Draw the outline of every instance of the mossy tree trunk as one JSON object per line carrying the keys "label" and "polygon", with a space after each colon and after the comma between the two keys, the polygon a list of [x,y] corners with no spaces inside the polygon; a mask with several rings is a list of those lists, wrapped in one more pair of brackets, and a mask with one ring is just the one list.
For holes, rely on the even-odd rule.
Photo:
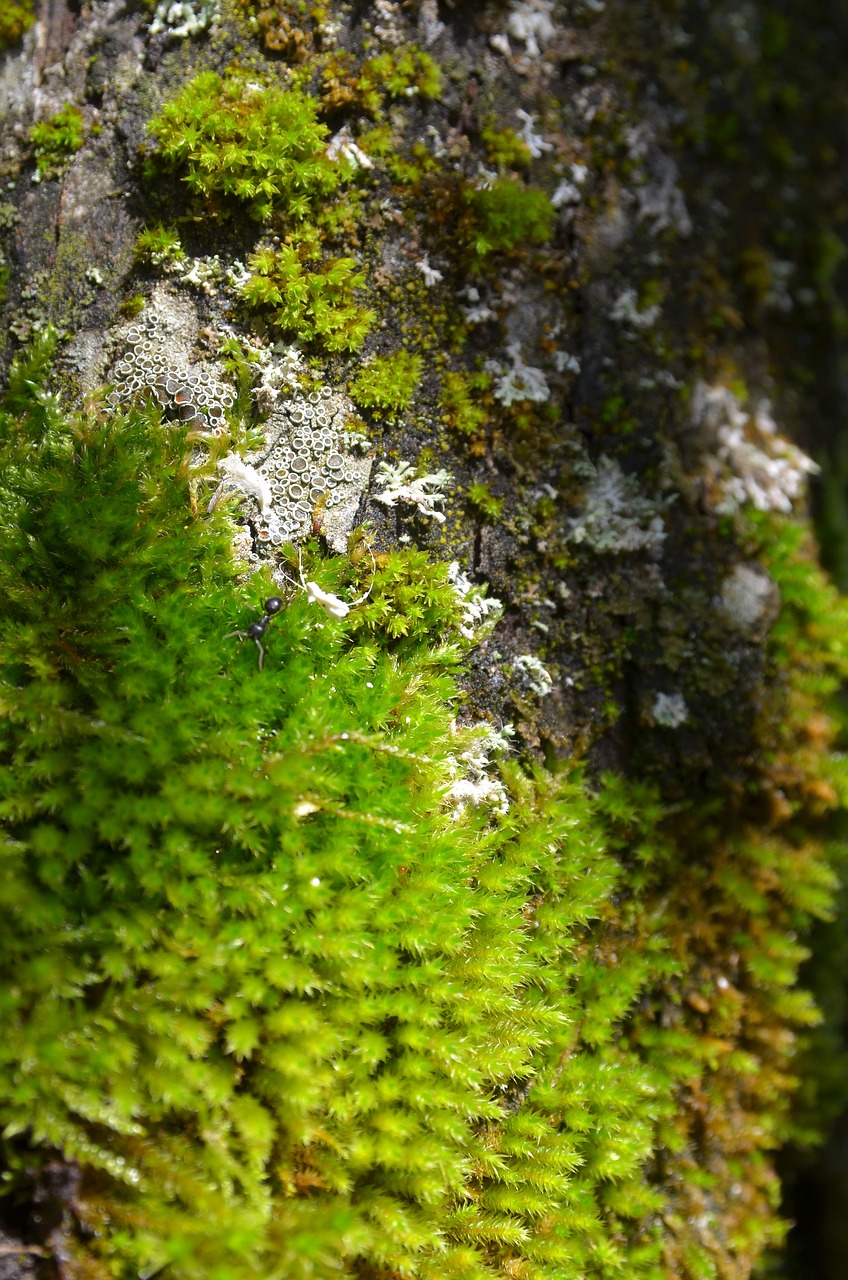
{"label": "mossy tree trunk", "polygon": [[[218,650],[268,682],[221,698],[235,720],[230,738],[200,693],[183,691],[186,721],[211,737],[205,769],[275,727],[294,732],[275,762],[271,730],[260,749],[269,792],[286,797],[295,823],[330,813],[371,832],[324,840],[347,875],[355,852],[382,874],[383,827],[434,853],[416,898],[445,911],[444,934],[416,941],[412,906],[394,917],[381,899],[364,946],[397,942],[405,963],[428,948],[458,983],[451,961],[478,929],[482,971],[498,998],[481,995],[469,1036],[452,1039],[435,969],[432,1017],[478,1106],[443,1103],[436,1082],[426,1143],[449,1134],[457,1149],[416,1167],[397,1098],[382,1113],[393,1162],[360,1154],[355,1125],[316,1065],[317,1093],[289,1128],[265,1094],[275,1009],[236,991],[184,995],[221,1043],[174,1017],[199,1074],[204,1119],[184,1097],[114,1108],[115,1065],[101,1078],[102,1114],[67,1092],[50,1112],[49,1053],[3,1062],[10,1081],[34,1074],[29,1131],[13,1106],[0,1277],[401,1275],[742,1278],[783,1239],[775,1151],[826,1122],[843,1104],[838,992],[815,976],[828,1020],[821,1030],[798,978],[812,922],[833,912],[839,857],[835,840],[845,790],[832,700],[845,671],[842,603],[819,569],[807,506],[808,453],[824,462],[830,527],[840,526],[824,448],[804,423],[832,369],[839,326],[839,188],[828,189],[828,214],[804,212],[831,162],[802,159],[807,131],[830,119],[808,52],[791,63],[801,6],[47,1],[0,26],[0,364],[10,386],[4,411],[10,561],[3,661],[11,727],[3,745],[9,846],[53,857],[38,800],[31,798],[32,707],[47,711],[50,682],[78,679],[55,637],[87,661],[122,664],[92,582],[140,645],[154,644],[92,563],[60,608],[51,595],[83,565],[126,494],[120,447],[142,476],[161,465],[163,496],[132,499],[185,564],[165,573],[141,613],[171,620],[155,642],[212,683]],[[362,724],[328,696],[322,750],[353,742],[364,758],[311,790],[306,775],[316,701],[285,694],[329,673],[352,701],[359,680]],[[71,530],[53,512],[62,450],[45,442],[78,412],[69,456],[98,458]],[[354,995],[328,994],[318,1014],[309,982],[289,1001],[287,1033],[296,1049],[343,1026]],[[320,855],[268,815],[186,820],[190,841],[270,828],[296,859]],[[364,1095],[399,1053],[396,1008],[355,1049]],[[183,768],[176,711],[157,728],[135,706],[155,694],[116,684],[144,733],[174,741],[167,769]],[[210,1054],[236,1071],[225,1124],[212,1101]],[[140,876],[148,924],[163,922],[182,900]],[[155,554],[115,515],[115,547],[125,547],[130,577]],[[112,1159],[137,1162],[162,1198],[138,1201]],[[149,440],[188,431],[190,491],[178,491],[181,458]],[[345,932],[303,883],[306,928]],[[149,1024],[124,1028],[117,1003],[103,1027],[120,1027],[142,1060]],[[820,936],[818,966],[843,945],[839,923]],[[27,992],[7,1015],[26,1044]],[[473,737],[452,749],[446,726],[453,715]],[[221,1256],[209,1245],[209,1223],[221,1203]],[[171,705],[164,674],[146,672],[163,706]],[[89,1003],[119,978],[99,967]],[[285,619],[261,602],[272,590],[286,597]],[[131,982],[153,982],[147,953]]]}

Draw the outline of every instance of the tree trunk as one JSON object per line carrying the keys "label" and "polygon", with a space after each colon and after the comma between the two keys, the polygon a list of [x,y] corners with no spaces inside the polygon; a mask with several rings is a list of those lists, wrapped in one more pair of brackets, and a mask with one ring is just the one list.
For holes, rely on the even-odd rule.
{"label": "tree trunk", "polygon": [[[529,768],[579,780],[617,869],[572,929],[559,996],[570,1023],[551,1079],[532,1057],[502,1090],[503,1127],[539,1107],[564,1078],[607,1069],[625,1084],[559,1096],[545,1123],[576,1156],[570,1200],[520,1167],[502,1202],[478,1167],[467,1179],[482,1218],[509,1211],[512,1234],[462,1234],[445,1199],[451,1270],[439,1271],[439,1242],[424,1232],[413,1271],[339,1237],[335,1256],[265,1253],[263,1274],[586,1276],[636,1275],[741,1280],[782,1245],[782,1215],[803,1214],[789,1252],[804,1273],[808,1206],[781,1203],[775,1152],[839,1113],[840,996],[815,976],[842,947],[840,925],[814,935],[813,983],[828,1019],[816,1031],[797,976],[813,921],[831,911],[840,803],[833,698],[843,671],[840,600],[818,569],[806,485],[819,462],[827,564],[838,573],[844,552],[838,442],[841,225],[840,139],[818,61],[839,48],[839,19],[798,6],[583,3],[278,3],[268,0],[41,1],[35,20],[0,52],[2,373],[53,329],[61,335],[48,383],[67,409],[108,416],[151,401],[167,423],[188,423],[201,467],[191,497],[195,519],[230,510],[240,576],[269,570],[279,589],[355,626],[393,552],[425,551],[434,569],[449,564],[464,649],[460,725],[489,725]],[[122,1275],[142,1257],[110,1239],[156,1229],[113,1214],[108,1174],[34,1130],[9,1136],[0,1278]],[[487,756],[469,764],[456,795],[500,818],[497,765]],[[828,1183],[827,1258],[822,1275],[842,1274],[838,1195]],[[211,644],[256,640],[264,676],[274,667],[276,624],[268,606],[260,630]],[[309,1206],[329,1191],[305,1158],[287,1193]],[[352,558],[360,586],[322,582],[317,554]],[[150,1246],[146,1273],[192,1277],[191,1263]],[[389,628],[426,627],[417,596],[404,620],[397,597]],[[529,884],[528,910],[557,913],[556,896]],[[226,1276],[259,1274],[234,1245]],[[556,1260],[547,1237],[590,1242]],[[93,1143],[108,1145],[106,1120],[89,1123]],[[783,1156],[790,1187],[802,1165]],[[294,97],[267,118],[281,90]]]}

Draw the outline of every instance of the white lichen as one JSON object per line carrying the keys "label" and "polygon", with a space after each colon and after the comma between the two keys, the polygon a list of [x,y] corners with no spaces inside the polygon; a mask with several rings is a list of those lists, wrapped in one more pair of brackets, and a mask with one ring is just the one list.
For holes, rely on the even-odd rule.
{"label": "white lichen", "polygon": [[220,13],[218,0],[159,0],[149,30],[152,36],[167,31],[172,37],[185,38],[202,33],[220,18]]}
{"label": "white lichen", "polygon": [[535,655],[525,654],[513,659],[513,674],[518,677],[519,683],[540,697],[547,696],[552,691],[554,683],[552,677],[543,664]]}
{"label": "white lichen", "polygon": [[791,512],[795,501],[804,495],[808,476],[820,469],[809,457],[779,434],[768,401],[762,400],[753,411],[743,409],[741,402],[729,387],[698,382],[694,390],[692,405],[692,419],[695,426],[713,437],[715,446],[707,461],[708,482],[720,495],[713,508],[721,514],[733,514],[748,502],[761,511]]}
{"label": "white lichen", "polygon": [[235,258],[226,268],[224,274],[224,278],[227,285],[230,289],[240,294],[243,288],[251,278],[252,273],[245,263],[241,259]]}
{"label": "white lichen", "polygon": [[218,254],[206,257],[187,258],[183,261],[176,262],[168,268],[172,274],[176,274],[184,283],[193,285],[209,296],[215,293],[217,286],[225,280],[225,269]]}
{"label": "white lichen", "polygon": [[443,273],[430,265],[428,256],[426,254],[423,258],[415,263],[416,269],[421,272],[426,287],[431,288],[443,279]]}
{"label": "white lichen", "polygon": [[385,46],[392,48],[399,47],[404,41],[405,37],[399,5],[393,0],[374,0],[373,8],[375,15],[379,20],[374,27],[374,34]]}
{"label": "white lichen", "polygon": [[267,480],[254,468],[246,463],[235,453],[230,453],[218,463],[218,468],[225,472],[227,479],[239,489],[256,500],[263,514],[270,508],[273,498],[272,490]]}
{"label": "white lichen", "polygon": [[485,595],[485,587],[473,583],[463,571],[456,560],[449,565],[448,576],[462,608],[462,619],[459,625],[459,631],[464,638],[471,640],[479,640],[483,634],[491,629],[503,612],[503,605],[499,599]]}
{"label": "white lichen", "polygon": [[506,25],[506,31],[509,36],[524,43],[527,57],[534,59],[541,56],[543,46],[549,42],[556,34],[556,28],[552,18],[553,8],[552,0],[520,0],[511,6]]}
{"label": "white lichen", "polygon": [[718,607],[727,620],[735,629],[745,632],[753,632],[772,610],[779,599],[778,589],[763,567],[755,562],[750,564],[740,563],[727,575],[722,584],[718,601]]}
{"label": "white lichen", "polygon": [[445,24],[438,18],[438,7],[437,0],[422,0],[419,11],[418,24],[423,46],[428,47],[436,41],[445,31]]}
{"label": "white lichen", "polygon": [[380,463],[375,479],[378,484],[385,486],[380,493],[375,494],[375,500],[388,507],[393,507],[400,503],[414,506],[422,517],[443,523],[447,517],[435,505],[445,501],[444,490],[450,486],[451,479],[447,471],[443,469],[431,474],[415,476],[415,466],[403,460],[394,465],[384,462]]}
{"label": "white lichen", "polygon": [[576,543],[585,543],[598,553],[619,553],[644,550],[659,555],[666,536],[663,520],[656,503],[648,500],[641,494],[636,477],[624,473],[617,462],[602,455],[596,465],[587,459],[578,468],[590,480],[583,496],[583,510],[580,516],[569,519],[569,540]]}
{"label": "white lichen", "polygon": [[463,306],[466,323],[470,325],[484,322],[496,318],[496,312],[483,300],[477,287],[470,285],[459,291],[457,296],[461,299],[466,298],[468,305]]}
{"label": "white lichen", "polygon": [[353,170],[374,168],[373,161],[354,141],[350,131],[349,126],[345,125],[331,138],[326,148],[326,156],[333,162],[342,159],[348,162]]}
{"label": "white lichen", "polygon": [[318,584],[310,580],[303,583],[309,603],[317,603],[328,616],[338,619],[344,619],[348,614],[352,606],[333,593],[324,591]]}
{"label": "white lichen", "polygon": [[610,312],[611,319],[635,331],[647,330],[655,325],[661,313],[661,305],[656,303],[640,309],[635,289],[628,287],[617,298]]}
{"label": "white lichen", "polygon": [[536,116],[522,109],[518,109],[515,114],[522,123],[522,127],[519,131],[519,137],[528,148],[533,158],[539,158],[546,152],[553,150],[553,145],[535,131]]}
{"label": "white lichen", "polygon": [[503,364],[494,360],[485,361],[485,371],[496,374],[493,386],[493,396],[507,407],[518,401],[529,401],[540,403],[549,400],[550,392],[545,373],[541,370],[526,364],[522,356],[520,343],[516,342],[508,345],[506,350],[512,366],[506,369]]}
{"label": "white lichen", "polygon": [[555,368],[558,373],[569,373],[577,375],[581,372],[581,364],[579,359],[574,355],[562,350],[556,350],[553,354],[553,359]]}
{"label": "white lichen", "polygon": [[677,728],[688,720],[689,716],[688,708],[684,698],[680,693],[668,694],[658,692],[651,708],[651,716],[655,724],[662,727]]}
{"label": "white lichen", "polygon": [[551,198],[552,205],[557,208],[579,204],[582,198],[581,186],[585,181],[588,174],[588,167],[582,164],[571,164],[570,174],[562,177]]}
{"label": "white lichen", "polygon": [[510,749],[509,737],[515,732],[511,723],[498,730],[485,724],[473,728],[471,741],[464,751],[447,757],[452,780],[445,789],[445,797],[455,819],[459,819],[467,808],[485,806],[493,813],[504,815],[509,811],[509,797],[502,780],[490,772],[495,766],[492,757]]}
{"label": "white lichen", "polygon": [[[679,182],[679,174],[675,161],[658,146],[654,125],[646,120],[626,130],[625,137],[628,157],[636,165],[630,196],[636,202],[638,219],[647,223],[651,231],[657,234],[670,229],[685,238],[692,233],[692,223]],[[660,127],[664,125],[663,117],[659,116]]]}

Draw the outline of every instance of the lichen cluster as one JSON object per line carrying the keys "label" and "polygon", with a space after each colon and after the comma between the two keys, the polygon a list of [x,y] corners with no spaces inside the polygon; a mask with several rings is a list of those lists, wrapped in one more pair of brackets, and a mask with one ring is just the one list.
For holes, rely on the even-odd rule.
{"label": "lichen cluster", "polygon": [[166,416],[201,431],[224,431],[227,411],[236,403],[232,387],[222,380],[218,369],[212,371],[204,364],[192,365],[179,357],[162,326],[160,314],[151,308],[124,331],[125,351],[111,370],[115,386],[108,394],[107,402],[115,408],[133,399],[154,398]]}
{"label": "lichen cluster", "polygon": [[325,386],[322,390],[284,398],[263,426],[264,442],[260,452],[247,455],[252,469],[267,487],[268,501],[255,515],[256,539],[277,548],[284,542],[299,542],[308,534],[318,511],[318,524],[334,546],[338,541],[338,516],[346,521],[346,529],[352,528],[354,514],[369,477],[371,461],[349,447],[347,430],[351,406]]}

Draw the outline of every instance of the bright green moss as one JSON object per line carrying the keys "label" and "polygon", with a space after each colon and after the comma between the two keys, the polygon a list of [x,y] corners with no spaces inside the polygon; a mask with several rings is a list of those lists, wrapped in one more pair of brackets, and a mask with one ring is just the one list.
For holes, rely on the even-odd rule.
{"label": "bright green moss", "polygon": [[467,498],[475,513],[482,516],[488,520],[497,520],[503,512],[504,500],[496,497],[484,483],[476,482],[469,486],[467,493]]}
{"label": "bright green moss", "polygon": [[38,178],[56,177],[60,174],[73,154],[82,147],[85,137],[85,126],[82,112],[75,106],[68,104],[48,119],[30,128],[30,140],[34,146]]}
{"label": "bright green moss", "polygon": [[[50,336],[13,368],[0,428],[0,585],[7,603],[0,625],[0,821],[3,833],[0,1033],[0,1115],[3,1161],[12,1186],[24,1186],[39,1149],[79,1164],[73,1209],[82,1229],[65,1242],[76,1268],[87,1275],[145,1273],[167,1264],[176,1280],[246,1280],[255,1275],[294,1277],[371,1269],[482,1280],[511,1259],[539,1280],[580,1241],[623,1259],[587,1177],[582,1211],[571,1222],[570,1170],[585,1159],[579,1131],[563,1142],[543,1115],[504,1112],[512,1081],[529,1074],[535,1052],[562,1053],[580,1020],[560,994],[571,934],[593,916],[615,881],[579,784],[505,769],[509,813],[450,800],[451,785],[466,772],[459,754],[483,740],[452,728],[458,690],[447,672],[461,654],[451,585],[419,556],[392,556],[380,570],[360,626],[329,619],[296,590],[266,637],[265,671],[258,671],[254,647],[225,633],[248,623],[274,584],[266,577],[238,585],[223,515],[190,518],[188,442],[145,411],[112,418],[67,416],[38,383],[50,353]],[[615,1135],[607,1096],[588,1072],[574,1095],[605,1123],[603,1178],[617,1152],[629,1170],[645,1146],[637,1124]],[[308,554],[304,571],[333,591],[359,591],[372,572],[363,556],[355,584],[347,561],[322,562]],[[537,887],[553,897],[534,929],[527,898]],[[401,607],[410,627],[401,636],[389,625]]]}
{"label": "bright green moss", "polygon": [[392,97],[408,96],[412,93],[418,93],[426,98],[435,99],[439,97],[442,87],[441,71],[431,56],[424,51],[413,46],[408,46],[395,50],[387,51],[365,61],[361,67],[357,88],[365,108],[375,113],[379,111],[382,100],[381,89]]}
{"label": "bright green moss", "polygon": [[455,633],[461,618],[459,599],[448,577],[448,566],[442,563],[434,563],[427,552],[414,550],[392,552],[380,558],[380,569],[367,601],[350,616],[350,634],[378,637],[394,651],[436,642],[444,643]]}
{"label": "bright green moss", "polygon": [[326,126],[318,121],[315,101],[304,93],[257,81],[256,76],[234,71],[223,77],[210,70],[196,75],[150,124],[149,131],[157,145],[152,164],[177,172],[193,196],[204,199],[204,215],[226,212],[239,205],[246,207],[253,218],[265,222],[274,215],[300,222],[312,214],[316,205],[338,187],[342,171],[325,157]]}
{"label": "bright green moss", "polygon": [[17,0],[4,0],[0,13],[0,52],[16,43],[35,21],[35,11],[34,0],[26,0],[22,3]]}
{"label": "bright green moss", "polygon": [[141,294],[134,294],[121,303],[119,309],[122,316],[127,319],[131,319],[137,317],[144,310],[145,302],[145,297]]}
{"label": "bright green moss", "polygon": [[540,244],[551,238],[554,210],[548,196],[542,191],[511,178],[500,178],[487,187],[479,188],[468,186],[463,189],[463,199],[466,211],[460,229],[475,260],[481,262],[493,253],[509,251],[524,244]]}
{"label": "bright green moss", "polygon": [[355,291],[365,284],[365,273],[358,270],[352,258],[331,259],[311,269],[303,262],[301,252],[288,244],[276,250],[260,249],[247,259],[252,274],[242,287],[242,295],[250,306],[267,313],[275,326],[307,342],[315,341],[328,351],[359,351],[376,317],[375,312],[355,304]]}
{"label": "bright green moss", "polygon": [[408,408],[423,370],[422,356],[403,350],[390,355],[375,358],[361,368],[347,389],[351,397],[361,407],[392,411],[398,411]]}
{"label": "bright green moss", "polygon": [[159,224],[148,228],[143,228],[136,238],[135,255],[137,260],[157,266],[161,266],[183,261],[186,256],[177,231]]}
{"label": "bright green moss", "polygon": [[769,544],[784,603],[772,652],[789,670],[789,698],[761,772],[758,801],[784,802],[784,817],[727,815],[723,806],[662,807],[653,788],[609,776],[595,798],[576,775],[492,761],[492,730],[459,731],[462,600],[447,569],[416,550],[329,560],[305,547],[304,576],[347,599],[371,591],[343,620],[329,618],[295,586],[267,632],[262,673],[252,643],[226,633],[245,628],[278,585],[265,573],[244,582],[232,560],[225,512],[193,515],[189,492],[203,476],[187,438],[146,409],[119,416],[66,414],[44,385],[54,339],[49,333],[13,365],[0,419],[0,791],[0,1164],[10,1193],[24,1198],[41,1161],[74,1160],[80,1172],[61,1245],[79,1275],[126,1276],[168,1265],[173,1280],[242,1280],[404,1274],[419,1280],[620,1280],[741,1274],[779,1233],[770,1150],[786,1131],[794,1032],[812,1020],[812,1005],[795,984],[805,928],[830,909],[834,877],[805,823],[848,793],[844,764],[823,754],[814,710],[846,671],[844,610],[810,573],[791,525],[750,532]]}

